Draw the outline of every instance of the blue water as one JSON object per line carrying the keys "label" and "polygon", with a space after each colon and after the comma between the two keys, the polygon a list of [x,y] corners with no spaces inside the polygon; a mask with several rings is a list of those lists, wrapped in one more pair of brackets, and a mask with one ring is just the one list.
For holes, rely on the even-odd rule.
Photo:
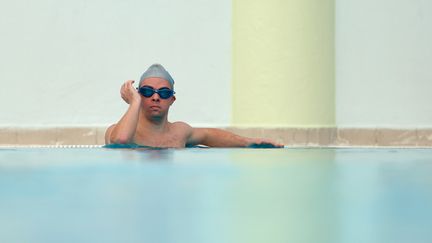
{"label": "blue water", "polygon": [[0,242],[219,242],[407,242],[432,242],[432,150],[428,149],[204,149],[110,149],[104,148],[82,149],[23,149],[0,149]]}

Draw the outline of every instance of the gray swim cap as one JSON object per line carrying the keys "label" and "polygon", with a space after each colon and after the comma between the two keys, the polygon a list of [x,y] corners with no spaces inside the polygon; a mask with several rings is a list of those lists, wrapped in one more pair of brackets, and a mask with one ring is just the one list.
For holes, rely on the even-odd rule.
{"label": "gray swim cap", "polygon": [[142,81],[147,78],[154,77],[161,78],[166,80],[170,83],[172,88],[173,88],[174,84],[174,81],[172,77],[171,76],[161,64],[153,64],[143,73],[140,79],[139,86],[141,86]]}

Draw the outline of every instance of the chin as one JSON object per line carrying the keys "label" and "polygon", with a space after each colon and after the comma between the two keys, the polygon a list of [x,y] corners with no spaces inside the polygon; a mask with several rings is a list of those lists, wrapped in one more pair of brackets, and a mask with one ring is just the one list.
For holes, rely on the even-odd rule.
{"label": "chin", "polygon": [[163,114],[159,112],[155,113],[157,112],[150,112],[149,117],[153,119],[158,119],[163,118]]}

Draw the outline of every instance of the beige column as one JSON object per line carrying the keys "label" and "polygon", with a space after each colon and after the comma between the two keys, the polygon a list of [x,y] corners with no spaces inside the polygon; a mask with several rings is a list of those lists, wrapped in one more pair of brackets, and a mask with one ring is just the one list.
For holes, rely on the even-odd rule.
{"label": "beige column", "polygon": [[233,0],[233,64],[232,97],[233,103],[232,126],[331,126],[335,125],[334,36],[334,0]]}

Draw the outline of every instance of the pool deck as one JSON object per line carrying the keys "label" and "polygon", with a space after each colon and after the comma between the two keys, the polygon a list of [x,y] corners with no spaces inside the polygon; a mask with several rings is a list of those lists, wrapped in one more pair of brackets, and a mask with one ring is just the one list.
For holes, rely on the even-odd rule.
{"label": "pool deck", "polygon": [[[281,143],[291,146],[371,146],[409,147],[432,147],[432,128],[424,127],[401,128],[355,127],[265,127],[258,128],[247,127],[219,127],[243,136],[252,137],[264,137],[273,139]],[[0,126],[0,145],[100,145],[104,145],[104,135],[107,125],[105,126],[44,126],[26,127]]]}

